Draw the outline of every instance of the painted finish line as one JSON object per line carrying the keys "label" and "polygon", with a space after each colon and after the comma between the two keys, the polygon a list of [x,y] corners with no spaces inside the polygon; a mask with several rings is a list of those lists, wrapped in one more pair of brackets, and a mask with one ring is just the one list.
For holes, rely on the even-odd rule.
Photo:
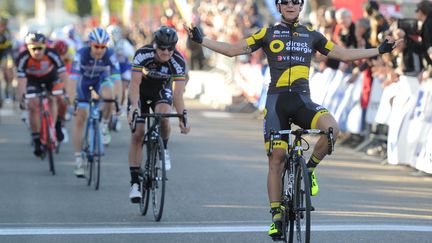
{"label": "painted finish line", "polygon": [[[67,228],[63,227],[43,228],[34,227],[20,228],[0,228],[0,236],[11,236],[34,235],[93,235],[116,234],[148,234],[171,233],[228,233],[251,232],[265,232],[268,230],[268,226],[211,226],[197,227],[191,226],[189,227],[75,227],[71,227]],[[331,225],[313,226],[311,231],[320,232],[355,231],[396,231],[419,232],[432,232],[432,226],[420,225],[401,225],[380,224],[376,225]]]}

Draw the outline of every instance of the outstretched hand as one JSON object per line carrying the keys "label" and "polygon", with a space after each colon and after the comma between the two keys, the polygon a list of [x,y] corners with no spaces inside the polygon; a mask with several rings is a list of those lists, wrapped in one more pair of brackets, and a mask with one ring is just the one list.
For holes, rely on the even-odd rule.
{"label": "outstretched hand", "polygon": [[398,47],[403,43],[403,39],[399,39],[395,41],[391,39],[385,39],[384,42],[381,43],[378,48],[379,54],[389,53],[393,51],[394,49]]}
{"label": "outstretched hand", "polygon": [[185,24],[183,26],[184,28],[187,32],[191,40],[192,40],[200,44],[203,42],[203,35],[201,31],[198,27],[194,26],[192,26],[190,27]]}

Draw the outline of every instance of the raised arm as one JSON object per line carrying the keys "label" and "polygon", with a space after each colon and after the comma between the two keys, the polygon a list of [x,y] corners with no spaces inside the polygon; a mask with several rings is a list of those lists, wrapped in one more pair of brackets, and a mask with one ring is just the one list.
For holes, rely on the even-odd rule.
{"label": "raised arm", "polygon": [[231,57],[251,53],[251,49],[245,40],[241,40],[235,43],[231,43],[223,42],[212,40],[203,36],[199,28],[195,27],[191,28],[185,25],[183,26],[188,33],[190,38],[194,41],[201,44],[206,47],[214,51],[219,53]]}
{"label": "raised arm", "polygon": [[402,39],[394,42],[389,42],[386,39],[383,43],[382,42],[378,48],[362,49],[350,49],[344,48],[335,44],[332,50],[329,52],[328,57],[344,61],[352,61],[365,58],[369,58],[382,54],[391,52],[395,47],[401,44],[403,40]]}

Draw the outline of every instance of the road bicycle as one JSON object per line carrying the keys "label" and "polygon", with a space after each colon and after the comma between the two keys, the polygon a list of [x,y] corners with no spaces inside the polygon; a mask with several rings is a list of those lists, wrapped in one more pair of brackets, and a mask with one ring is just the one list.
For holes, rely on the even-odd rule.
{"label": "road bicycle", "polygon": [[42,151],[41,159],[45,159],[46,155],[48,155],[49,170],[54,176],[55,174],[54,158],[53,154],[56,150],[57,142],[56,132],[54,124],[52,115],[50,110],[49,99],[49,94],[56,95],[63,94],[63,90],[55,90],[51,92],[47,90],[46,86],[45,84],[41,84],[42,91],[38,93],[25,94],[25,99],[35,98],[39,98],[40,127],[40,139],[41,143]]}
{"label": "road bicycle", "polygon": [[137,111],[133,112],[131,125],[130,123],[132,133],[135,132],[136,123],[146,123],[146,130],[142,144],[145,148],[146,153],[145,160],[144,170],[140,174],[139,178],[140,182],[139,187],[140,185],[141,198],[139,205],[141,215],[146,215],[148,210],[150,198],[150,191],[152,195],[152,199],[153,213],[155,221],[160,221],[162,216],[165,197],[165,184],[167,179],[165,165],[164,145],[161,133],[161,124],[162,118],[166,118],[177,117],[183,119],[183,123],[187,126],[187,113],[186,110],[182,114],[160,113],[146,113],[139,116]]}
{"label": "road bicycle", "polygon": [[329,128],[328,132],[317,129],[301,129],[291,130],[292,123],[290,120],[288,129],[278,131],[270,130],[270,145],[268,155],[272,154],[274,142],[275,139],[280,140],[282,135],[288,135],[288,144],[286,157],[284,160],[284,168],[282,176],[282,193],[281,197],[282,215],[282,228],[283,230],[281,238],[276,240],[281,240],[285,242],[302,242],[310,243],[311,219],[311,211],[315,210],[311,203],[311,197],[309,173],[303,153],[309,149],[309,143],[303,137],[303,135],[310,134],[322,135],[327,136],[328,142],[328,155],[333,152],[334,146],[333,129]]}
{"label": "road bicycle", "polygon": [[[95,190],[99,190],[100,184],[101,159],[104,154],[104,146],[102,140],[102,131],[100,123],[101,117],[101,112],[99,108],[100,99],[98,94],[94,90],[92,86],[90,86],[89,89],[91,93],[91,97],[90,100],[76,100],[74,105],[77,105],[77,102],[88,102],[89,106],[89,112],[86,123],[84,136],[83,140],[82,151],[83,161],[87,162],[84,168],[85,169],[85,173],[84,177],[86,178],[88,186],[94,185],[93,186]],[[117,111],[119,110],[118,104],[116,99],[103,99],[103,102],[115,102]]]}

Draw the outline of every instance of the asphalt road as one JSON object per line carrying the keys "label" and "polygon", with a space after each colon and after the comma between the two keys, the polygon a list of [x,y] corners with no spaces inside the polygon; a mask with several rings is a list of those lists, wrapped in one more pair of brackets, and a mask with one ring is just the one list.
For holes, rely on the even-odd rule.
{"label": "asphalt road", "polygon": [[[191,134],[180,135],[176,120],[172,121],[172,136],[169,146],[173,167],[168,173],[165,209],[161,222],[154,222],[152,215],[141,216],[137,205],[131,204],[128,199],[130,177],[127,159],[129,135],[124,118],[122,131],[113,134],[113,142],[107,149],[102,164],[101,188],[98,192],[85,185],[84,180],[75,178],[72,172],[74,156],[71,143],[62,145],[60,153],[55,156],[57,173],[54,177],[48,170],[48,163],[32,156],[29,131],[20,120],[19,116],[8,106],[0,112],[0,242],[174,242],[178,243],[225,242],[273,242],[266,234],[270,220],[266,188],[267,165],[261,133],[262,122],[251,114],[229,113],[213,110],[194,101],[188,101],[189,115],[192,126]],[[337,145],[335,154],[322,162],[317,172],[321,192],[312,200],[316,210],[312,215],[312,242],[432,242],[432,176],[418,176],[410,167],[382,165],[379,158],[374,158]]]}

